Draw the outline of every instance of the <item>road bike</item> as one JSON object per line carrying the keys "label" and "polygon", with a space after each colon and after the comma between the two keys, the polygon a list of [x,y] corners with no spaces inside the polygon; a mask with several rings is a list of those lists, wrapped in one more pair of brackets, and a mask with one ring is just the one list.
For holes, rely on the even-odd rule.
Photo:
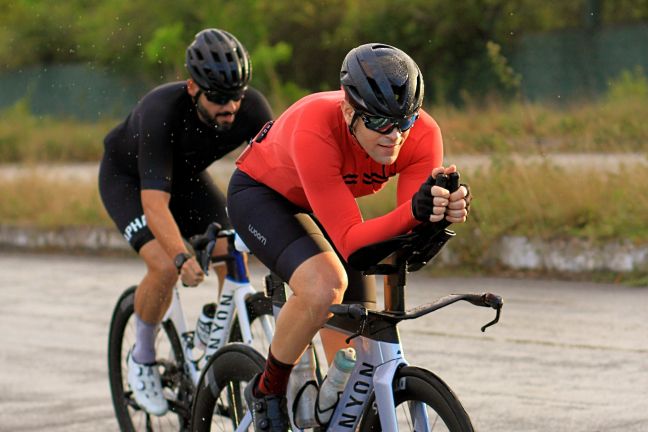
{"label": "road bike", "polygon": [[[367,274],[384,274],[384,310],[367,310],[362,304],[332,305],[329,310],[335,315],[327,322],[326,327],[345,333],[357,353],[357,362],[328,422],[314,429],[330,431],[385,431],[392,432],[400,430],[469,432],[474,431],[469,416],[452,390],[437,375],[423,368],[412,366],[407,362],[397,328],[398,323],[404,320],[416,319],[459,301],[466,301],[477,306],[496,309],[496,318],[482,327],[482,331],[498,322],[503,302],[500,296],[491,293],[469,294],[452,294],[409,310],[405,309],[405,291],[407,274],[420,269],[434,257],[455,233],[447,228],[449,224],[445,222],[439,223],[424,223],[407,234],[361,248],[349,257],[349,264]],[[243,398],[243,391],[251,379],[264,368],[265,359],[255,348],[241,344],[228,344],[215,353],[202,373],[193,404],[191,428],[194,432],[215,431],[253,431],[252,418]],[[276,310],[285,302],[285,283],[272,274],[266,277],[266,288]],[[451,191],[458,186],[458,178],[454,178],[455,185],[450,185]],[[321,384],[321,372],[316,375]],[[446,186],[439,180],[437,184]]]}
{"label": "road bike", "polygon": [[[110,326],[108,350],[108,369],[113,405],[121,431],[188,431],[193,393],[199,380],[201,370],[211,355],[228,342],[236,341],[255,347],[263,352],[268,348],[274,329],[271,300],[262,292],[257,292],[250,283],[246,270],[243,252],[237,248],[237,238],[233,230],[220,230],[219,225],[215,223],[209,226],[205,234],[194,237],[189,241],[203,270],[207,274],[211,263],[224,262],[228,270],[221,292],[217,300],[213,319],[209,331],[209,339],[204,350],[195,346],[194,330],[187,325],[178,287],[174,288],[172,302],[162,321],[161,329],[155,339],[156,362],[159,367],[164,395],[170,405],[168,413],[160,417],[149,414],[137,404],[127,382],[127,355],[135,341],[134,296],[136,285],[126,289],[120,297],[114,309]],[[216,238],[228,238],[228,254],[223,256],[212,256]]]}

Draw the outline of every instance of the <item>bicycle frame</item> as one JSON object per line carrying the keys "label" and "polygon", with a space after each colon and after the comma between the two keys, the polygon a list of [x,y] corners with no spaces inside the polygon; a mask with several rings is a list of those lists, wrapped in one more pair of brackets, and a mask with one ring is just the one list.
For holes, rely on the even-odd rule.
{"label": "bicycle frame", "polygon": [[[347,384],[328,425],[327,431],[356,430],[373,392],[375,397],[380,416],[381,426],[383,431],[397,431],[398,429],[394,404],[392,385],[395,374],[400,367],[408,364],[404,357],[403,349],[394,326],[394,335],[397,341],[393,342],[378,341],[360,336],[354,340],[353,345],[356,350],[357,361]],[[411,404],[414,423],[423,427],[416,427],[415,431],[430,431],[427,427],[427,414],[422,403]],[[236,431],[247,431],[252,421],[251,413],[247,412]],[[327,325],[327,328],[349,333],[337,327]]]}
{"label": "bicycle frame", "polygon": [[[211,355],[228,341],[229,333],[236,314],[243,341],[247,345],[252,345],[252,334],[245,300],[251,295],[257,292],[251,284],[244,271],[236,271],[234,276],[225,278],[215,313],[209,340],[204,356],[196,359],[193,352],[193,332],[189,331],[180,298],[179,290],[175,286],[172,302],[162,321],[171,320],[179,334],[184,356],[184,369],[186,374],[191,377],[192,383],[197,384],[200,376],[200,366],[205,364]],[[273,324],[267,316],[261,316],[261,323],[268,342],[272,339],[273,332]],[[243,265],[243,256],[239,251],[235,250],[232,255],[237,267]]]}
{"label": "bicycle frame", "polygon": [[[477,306],[496,308],[497,312],[496,319],[482,327],[482,331],[498,321],[501,307],[501,298],[490,293],[478,294],[453,294],[440,298],[433,302],[405,311],[404,292],[406,274],[404,270],[388,276],[385,281],[385,301],[386,307],[384,311],[368,311],[359,305],[336,305],[329,310],[336,314],[326,323],[325,327],[349,335],[356,352],[356,363],[345,388],[327,426],[327,431],[355,430],[367,409],[375,409],[367,406],[373,392],[375,396],[376,409],[380,412],[381,429],[385,431],[398,431],[398,426],[394,401],[393,388],[394,377],[401,366],[408,366],[397,328],[399,321],[417,318],[462,300]],[[409,401],[409,409],[416,432],[429,431],[427,411],[423,402],[415,402]],[[270,275],[266,280],[266,289],[271,292],[276,312],[285,301],[285,284],[281,281],[274,281]],[[251,425],[252,419],[251,414],[248,410],[236,431],[245,431]]]}
{"label": "bicycle frame", "polygon": [[[377,341],[360,336],[353,343],[356,350],[357,361],[347,384],[328,425],[327,431],[340,430],[355,430],[365,410],[372,393],[375,392],[375,399],[380,416],[382,431],[397,431],[398,429],[394,406],[392,383],[397,370],[402,366],[408,365],[395,326],[394,328],[396,342]],[[427,425],[427,418],[415,419],[416,424]],[[424,409],[417,409],[417,414],[426,414]],[[415,431],[423,431],[428,430],[416,427]],[[334,327],[330,328],[341,330]]]}
{"label": "bicycle frame", "polygon": [[[397,328],[397,321],[391,322],[378,312],[372,311],[368,313],[375,325],[370,325],[373,334],[371,338],[366,336],[367,329],[355,319],[336,315],[327,322],[325,327],[349,335],[359,336],[351,340],[356,353],[356,363],[348,382],[329,422],[328,431],[341,430],[355,430],[373,392],[379,409],[382,428],[386,431],[398,431],[392,389],[392,383],[396,372],[401,365],[407,365]],[[266,290],[272,293],[273,303],[276,315],[285,301],[285,284],[271,275],[266,278]],[[245,431],[251,425],[252,419],[251,414],[248,410],[236,431]],[[418,424],[427,424],[425,410],[414,407],[414,413],[419,416],[414,420]],[[358,327],[362,327],[359,333],[354,333]],[[386,285],[386,293],[391,290]]]}

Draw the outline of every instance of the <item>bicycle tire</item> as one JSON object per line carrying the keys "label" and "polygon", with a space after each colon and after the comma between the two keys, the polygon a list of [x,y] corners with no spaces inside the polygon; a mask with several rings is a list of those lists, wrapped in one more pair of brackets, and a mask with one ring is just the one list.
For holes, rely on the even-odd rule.
{"label": "bicycle tire", "polygon": [[[406,402],[423,402],[426,406],[430,429],[435,431],[466,432],[473,432],[473,427],[468,415],[455,394],[442,380],[430,371],[416,367],[405,366],[398,370],[394,379],[393,388],[399,428],[399,431],[414,430],[411,419],[406,417],[410,414],[406,406],[402,406]],[[373,395],[365,410],[359,430],[365,432],[370,431],[374,432],[381,431],[380,419]],[[444,424],[439,424],[440,420]]]}
{"label": "bicycle tire", "polygon": [[191,400],[194,388],[190,378],[184,374],[184,357],[179,337],[174,325],[170,320],[164,322],[156,338],[157,361],[162,365],[161,373],[163,388],[171,409],[163,416],[159,417],[148,414],[137,405],[128,387],[126,357],[135,340],[134,307],[134,295],[136,286],[131,286],[121,295],[114,309],[110,326],[108,349],[108,370],[113,406],[121,431],[126,432],[153,431],[157,432],[188,431]]}
{"label": "bicycle tire", "polygon": [[[264,354],[268,352],[270,342],[267,338],[260,323],[259,317],[265,315],[270,318],[270,322],[274,324],[274,320],[272,306],[272,300],[262,292],[257,292],[246,298],[246,306],[253,338],[253,342],[252,346],[259,352]],[[231,328],[229,333],[228,342],[243,342],[240,326],[236,316],[231,325]]]}
{"label": "bicycle tire", "polygon": [[[258,373],[264,370],[265,358],[253,348],[243,343],[233,342],[221,348],[212,356],[202,372],[196,391],[192,409],[191,430],[195,432],[217,431],[222,432],[235,430],[246,411],[243,398],[243,391],[248,382]],[[253,430],[251,425],[249,431]]]}

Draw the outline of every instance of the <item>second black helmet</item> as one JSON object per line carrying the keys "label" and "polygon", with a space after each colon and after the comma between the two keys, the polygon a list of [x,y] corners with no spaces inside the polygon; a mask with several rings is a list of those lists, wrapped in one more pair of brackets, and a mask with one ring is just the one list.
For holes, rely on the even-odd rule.
{"label": "second black helmet", "polygon": [[191,77],[198,86],[205,91],[224,93],[237,93],[245,90],[251,77],[252,68],[249,54],[240,42],[229,32],[222,30],[211,28],[200,31],[186,50],[186,66]]}

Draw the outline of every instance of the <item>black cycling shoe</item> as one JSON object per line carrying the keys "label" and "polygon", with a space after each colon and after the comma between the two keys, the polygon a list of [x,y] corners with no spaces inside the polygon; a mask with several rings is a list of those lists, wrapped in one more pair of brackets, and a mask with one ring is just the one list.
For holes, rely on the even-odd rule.
{"label": "black cycling shoe", "polygon": [[251,412],[255,431],[258,432],[286,432],[291,430],[287,409],[286,396],[271,395],[259,397],[255,397],[252,390],[257,387],[261,374],[256,374],[244,390],[244,397]]}

